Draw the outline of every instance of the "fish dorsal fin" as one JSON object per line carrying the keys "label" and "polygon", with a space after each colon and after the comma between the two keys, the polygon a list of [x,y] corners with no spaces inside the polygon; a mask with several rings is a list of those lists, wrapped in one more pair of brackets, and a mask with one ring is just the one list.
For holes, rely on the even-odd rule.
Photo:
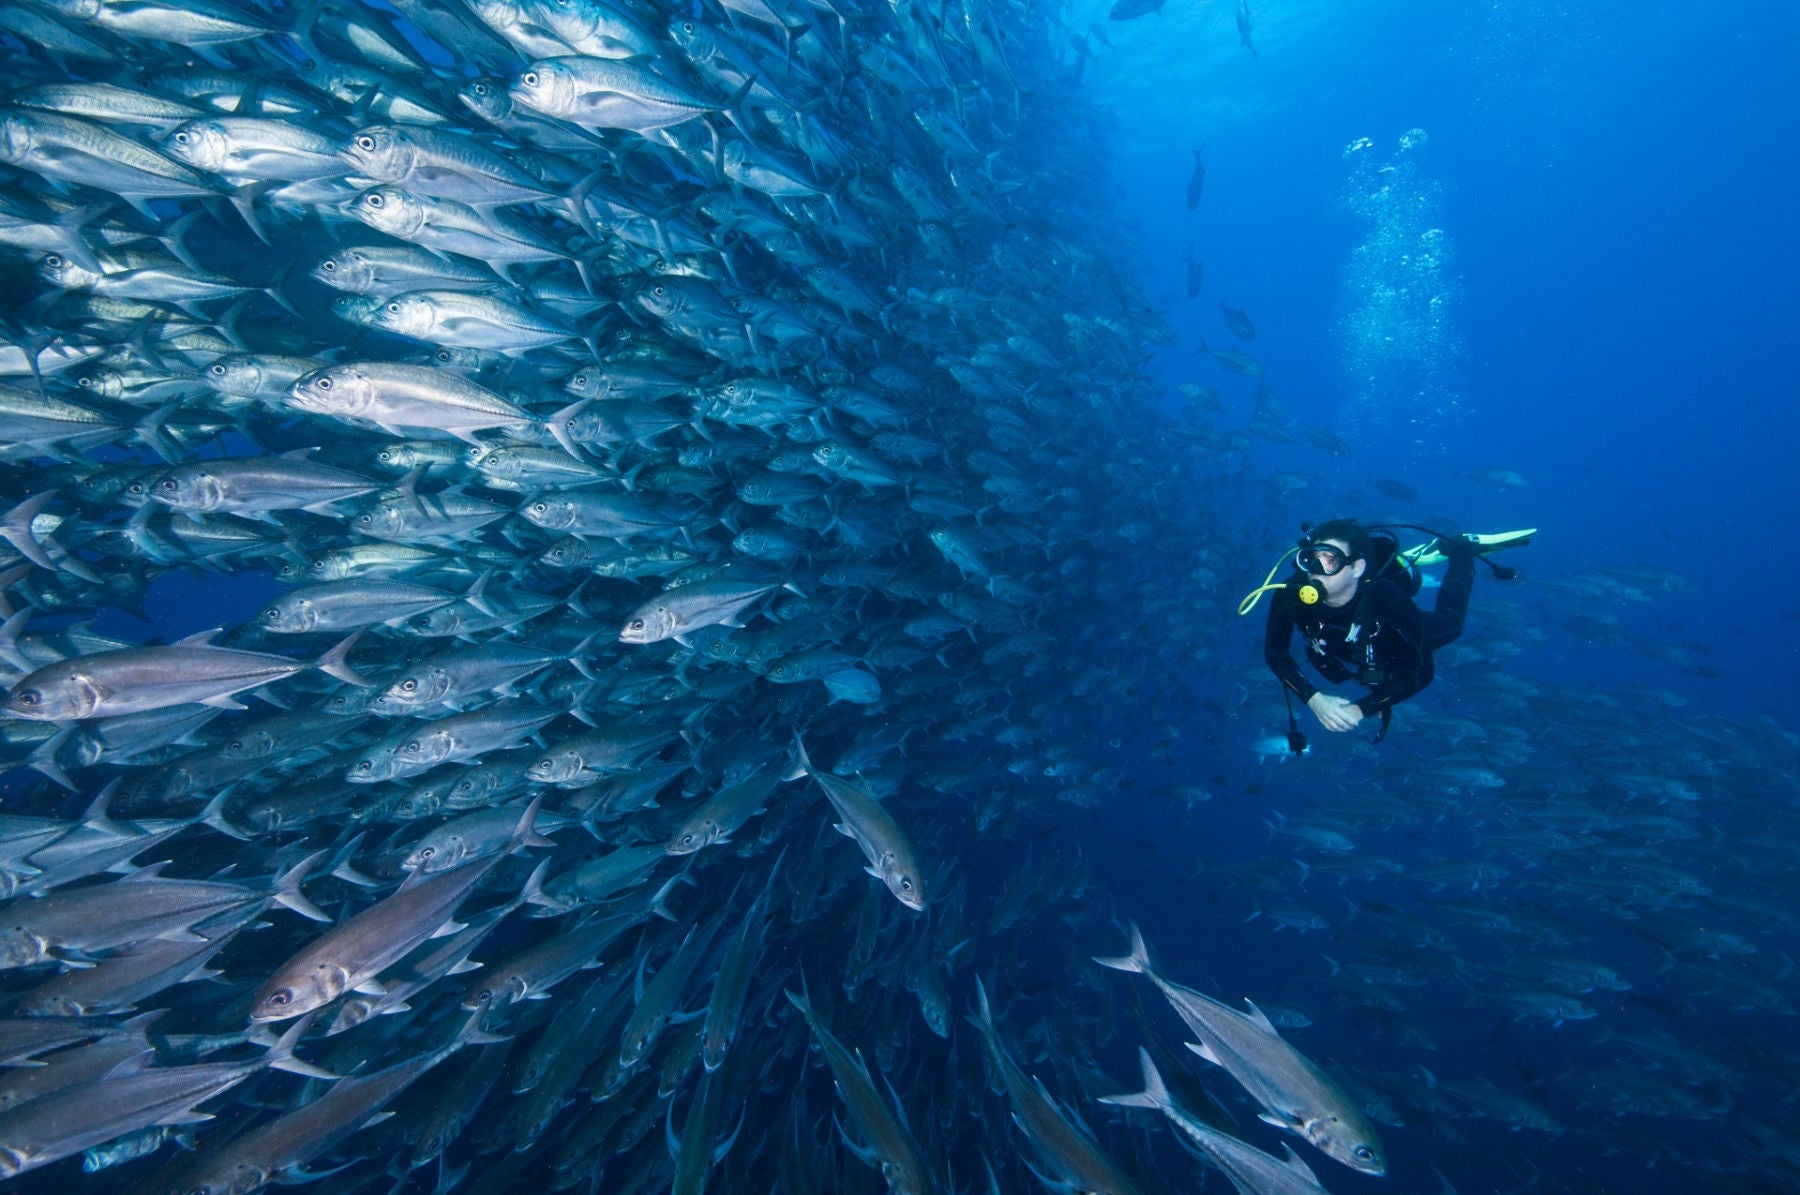
{"label": "fish dorsal fin", "polygon": [[1247,996],[1243,1001],[1249,1012],[1249,1018],[1261,1028],[1273,1036],[1279,1036],[1277,1029],[1262,1011]]}
{"label": "fish dorsal fin", "polygon": [[191,635],[179,640],[171,646],[183,647],[212,646],[211,640],[222,632],[223,627],[219,626]]}

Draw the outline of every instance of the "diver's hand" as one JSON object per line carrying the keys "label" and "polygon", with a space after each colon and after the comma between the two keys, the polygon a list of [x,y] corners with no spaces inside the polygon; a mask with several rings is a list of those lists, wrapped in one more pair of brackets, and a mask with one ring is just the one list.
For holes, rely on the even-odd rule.
{"label": "diver's hand", "polygon": [[1306,703],[1326,730],[1340,732],[1351,730],[1359,724],[1363,717],[1362,710],[1352,702],[1336,695],[1318,692]]}

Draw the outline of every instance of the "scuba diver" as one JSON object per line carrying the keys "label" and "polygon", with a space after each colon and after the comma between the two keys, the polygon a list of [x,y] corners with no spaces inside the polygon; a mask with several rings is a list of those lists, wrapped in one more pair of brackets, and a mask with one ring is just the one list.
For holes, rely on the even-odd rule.
{"label": "scuba diver", "polygon": [[[1274,590],[1265,636],[1265,661],[1282,684],[1289,707],[1288,747],[1297,755],[1306,749],[1292,710],[1292,696],[1300,697],[1327,731],[1351,731],[1369,717],[1381,719],[1377,742],[1388,730],[1393,706],[1424,689],[1433,679],[1433,653],[1461,636],[1474,581],[1476,560],[1489,551],[1528,543],[1534,530],[1477,536],[1433,534],[1434,540],[1404,551],[1384,527],[1366,528],[1349,519],[1335,519],[1316,526],[1307,525],[1294,557],[1296,571],[1280,585],[1264,584],[1240,605],[1240,614],[1248,612],[1263,592]],[[1355,701],[1326,692],[1308,682],[1290,652],[1290,642],[1296,628],[1304,636],[1306,658],[1330,682],[1358,681],[1370,690]],[[1448,567],[1433,611],[1422,612],[1412,598],[1421,588],[1420,566],[1446,560]],[[1517,574],[1487,561],[1497,578],[1509,579]]]}

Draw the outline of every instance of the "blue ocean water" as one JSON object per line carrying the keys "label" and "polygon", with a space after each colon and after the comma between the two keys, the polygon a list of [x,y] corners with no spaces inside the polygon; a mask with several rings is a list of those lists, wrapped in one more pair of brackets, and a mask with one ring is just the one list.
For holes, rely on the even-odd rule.
{"label": "blue ocean water", "polygon": [[[1303,1011],[1312,1025],[1285,1030],[1300,1050],[1373,1083],[1400,1123],[1382,1121],[1391,1174],[1365,1179],[1308,1154],[1328,1189],[1406,1192],[1779,1190],[1794,1171],[1777,1135],[1791,1109],[1792,927],[1761,916],[1792,905],[1792,887],[1769,885],[1794,856],[1787,815],[1758,817],[1764,794],[1791,794],[1789,676],[1800,659],[1800,571],[1791,548],[1794,310],[1798,20],[1789,6],[1744,3],[1678,13],[1617,4],[1273,3],[1249,9],[1253,55],[1228,5],[1170,0],[1159,13],[1120,23],[1090,2],[1062,18],[1091,48],[1070,100],[1110,115],[1104,170],[1113,204],[1091,210],[1092,232],[1173,329],[1148,366],[1165,388],[1217,387],[1222,428],[1250,425],[1259,387],[1195,354],[1203,346],[1253,351],[1294,439],[1250,435],[1247,463],[1180,473],[1157,501],[1202,508],[1218,553],[1182,622],[1141,628],[1180,643],[1186,670],[1134,673],[1133,704],[1069,729],[1082,760],[1120,768],[1115,794],[1097,807],[1056,804],[1029,829],[960,838],[960,822],[931,818],[928,845],[966,876],[969,920],[979,925],[1020,884],[1071,902],[961,964],[951,994],[959,1015],[1004,948],[1026,958],[1037,1008],[1068,1008],[1033,1066],[1155,1190],[1224,1189],[1146,1116],[1102,1111],[1087,1097],[1133,1082],[1132,977],[1094,971],[1085,956],[1121,952],[1125,921],[1140,922],[1168,976],[1219,997]],[[1479,577],[1467,633],[1379,747],[1310,727],[1306,759],[1259,756],[1252,745],[1286,727],[1278,690],[1261,663],[1262,617],[1232,610],[1307,521],[1344,514],[1479,531],[1539,527],[1515,585]],[[135,641],[245,621],[283,586],[252,570],[228,577],[172,571],[149,588],[145,623],[111,611],[96,626]],[[1546,1017],[1507,1005],[1549,956],[1608,967],[1632,987],[1579,991],[1596,1016]],[[917,1118],[951,1064],[928,1038],[891,1077]],[[1489,1085],[1553,1117],[1556,1130],[1509,1125]],[[1076,1086],[1044,1058],[1091,1050],[1106,1073]],[[1297,823],[1346,833],[1354,851],[1322,850],[1288,833]],[[915,777],[958,749],[913,743],[905,770]],[[1152,544],[1139,553],[1146,583],[1192,562],[1157,558]],[[1219,303],[1254,317],[1255,342],[1234,340]],[[1197,208],[1183,202],[1197,148],[1208,170]],[[878,1030],[844,1004],[840,1030],[867,1042]],[[957,1136],[953,1173],[979,1173],[969,1136]],[[1241,1115],[1243,1135],[1274,1151],[1281,1135]],[[1199,296],[1184,293],[1189,247],[1206,272]],[[1755,737],[1755,752],[1720,745],[1722,723]],[[1687,880],[1742,904],[1704,903],[1678,886]],[[1148,1008],[1165,1041],[1181,1032],[1164,1008]],[[1655,811],[1702,835],[1682,847]],[[842,944],[818,927],[809,943],[830,959]],[[1232,1083],[1210,1070],[1202,1081],[1231,1100]],[[1447,769],[1491,769],[1501,788]],[[1658,796],[1656,775],[1695,790]],[[1030,1189],[1016,1164],[1001,1189]]]}
{"label": "blue ocean water", "polygon": [[[1118,112],[1111,164],[1121,215],[1140,243],[1148,291],[1169,309],[1177,340],[1157,361],[1162,379],[1221,388],[1229,414],[1248,417],[1258,386],[1190,353],[1232,343],[1216,308],[1222,300],[1255,316],[1255,351],[1288,416],[1341,434],[1350,451],[1327,461],[1311,443],[1256,443],[1259,466],[1298,473],[1296,489],[1240,493],[1223,514],[1279,550],[1305,521],[1349,514],[1491,530],[1540,527],[1516,589],[1479,579],[1464,644],[1445,653],[1437,684],[1402,708],[1377,757],[1311,726],[1311,757],[1245,766],[1242,745],[1285,724],[1276,688],[1253,683],[1219,739],[1177,747],[1170,767],[1151,769],[1113,855],[1096,863],[1114,900],[1165,942],[1165,970],[1208,992],[1306,1003],[1315,1023],[1289,1035],[1306,1050],[1425,1081],[1472,1075],[1536,1097],[1579,1128],[1553,1136],[1478,1118],[1416,1117],[1388,1138],[1391,1190],[1462,1190],[1779,1190],[1784,1181],[1715,1165],[1656,1164],[1648,1133],[1714,1159],[1742,1148],[1760,1077],[1682,1118],[1638,1108],[1598,1115],[1581,1074],[1619,1063],[1605,1044],[1614,1034],[1669,1033],[1716,1059],[1744,1057],[1740,1029],[1787,1039],[1793,1015],[1717,1000],[1650,1008],[1675,977],[1653,933],[1625,918],[1602,919],[1576,952],[1620,967],[1647,1001],[1600,993],[1596,1021],[1518,1019],[1457,982],[1405,1003],[1432,1048],[1370,1021],[1322,984],[1331,955],[1365,933],[1369,889],[1316,875],[1289,890],[1332,925],[1319,933],[1275,928],[1234,863],[1281,853],[1269,816],[1327,812],[1406,873],[1493,856],[1482,841],[1505,823],[1504,799],[1545,783],[1543,763],[1587,774],[1594,794],[1610,769],[1660,766],[1657,727],[1707,712],[1795,726],[1786,694],[1800,651],[1795,555],[1781,546],[1796,508],[1793,279],[1800,242],[1784,210],[1800,189],[1791,88],[1800,28],[1791,7],[1747,2],[1701,12],[1605,3],[1443,5],[1402,3],[1252,5],[1254,55],[1241,44],[1229,5],[1175,5],[1122,26],[1089,4],[1113,44],[1088,65],[1088,94]],[[1546,753],[1499,790],[1456,790],[1433,823],[1383,832],[1357,812],[1453,747],[1406,722],[1429,715],[1463,715],[1543,741]],[[1533,584],[1614,566],[1669,571],[1653,601],[1613,588],[1608,626],[1570,619]],[[1393,882],[1374,904],[1428,920],[1439,901],[1536,906],[1549,875],[1520,868],[1494,886]],[[1493,952],[1499,935],[1466,931],[1436,946],[1402,930],[1371,935],[1427,969]],[[1727,849],[1733,833],[1754,837],[1760,780],[1751,773],[1699,818]],[[1174,832],[1158,789],[1180,776],[1212,779],[1221,795]],[[1485,700],[1508,677],[1556,686],[1523,727]],[[1483,637],[1512,638],[1521,626],[1495,606],[1517,596],[1542,637],[1506,659],[1480,658]],[[1215,658],[1256,658],[1262,623],[1222,611]],[[1617,731],[1593,728],[1549,746],[1543,727],[1618,697]],[[1787,937],[1762,926],[1770,976],[1788,992]],[[1205,195],[1194,212],[1183,205],[1195,149],[1204,145]],[[1700,1088],[1707,1080],[1638,1055],[1626,1065]],[[1206,268],[1199,298],[1183,293],[1189,245]],[[1379,477],[1406,481],[1419,498],[1396,502],[1371,486]],[[1528,484],[1501,487],[1469,474],[1513,470]],[[1655,849],[1620,826],[1610,844]],[[1331,1174],[1333,1190],[1380,1185]],[[1262,575],[1246,560],[1243,589]]]}

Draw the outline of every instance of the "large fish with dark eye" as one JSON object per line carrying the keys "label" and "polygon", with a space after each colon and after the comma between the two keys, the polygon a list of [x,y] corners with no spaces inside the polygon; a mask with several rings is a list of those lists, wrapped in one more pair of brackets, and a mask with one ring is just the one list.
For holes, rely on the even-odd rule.
{"label": "large fish with dark eye", "polygon": [[675,739],[678,732],[665,726],[622,723],[604,727],[552,743],[547,751],[530,765],[529,773],[534,781],[570,787],[592,783],[607,772],[633,770],[644,757]]}
{"label": "large fish with dark eye", "polygon": [[691,854],[709,846],[729,843],[734,832],[766,805],[780,780],[773,772],[760,772],[737,784],[724,788],[709,798],[673,832],[665,849],[670,856]]}
{"label": "large fish with dark eye", "polygon": [[337,154],[337,142],[300,124],[261,117],[207,117],[178,126],[162,142],[163,151],[174,159],[196,169],[244,182],[298,182],[343,175],[347,170]]}
{"label": "large fish with dark eye", "polygon": [[348,638],[311,664],[284,656],[211,646],[216,628],[169,645],[116,650],[77,657],[38,669],[16,682],[1,708],[13,716],[35,721],[70,721],[118,715],[196,702],[228,709],[243,708],[230,695],[276,681],[313,667],[358,687],[369,684],[344,662],[355,637]]}
{"label": "large fish with dark eye", "polygon": [[384,185],[367,190],[343,204],[344,210],[355,218],[394,237],[437,252],[451,253],[488,264],[504,274],[510,266],[570,259],[570,254],[560,245],[517,216],[497,210],[481,210],[456,201],[418,195],[396,186]]}
{"label": "large fish with dark eye", "polygon": [[481,142],[461,134],[431,128],[383,125],[365,127],[351,136],[339,152],[357,176],[400,187],[416,195],[455,201],[477,207],[551,199],[556,193],[546,189],[541,182]]}
{"label": "large fish with dark eye", "polygon": [[565,660],[586,673],[580,646],[571,655],[494,642],[443,651],[407,668],[406,672],[381,693],[373,705],[380,712],[410,712],[436,705],[454,705],[491,691],[507,697],[512,691],[512,686],[539,670]]}
{"label": "large fish with dark eye", "polygon": [[1131,1107],[1147,1107],[1159,1110],[1218,1166],[1242,1195],[1328,1195],[1311,1170],[1284,1142],[1285,1158],[1277,1158],[1208,1125],[1175,1104],[1148,1052],[1140,1047],[1139,1058],[1144,1078],[1144,1090],[1137,1094],[1100,1097],[1102,1103]]}
{"label": "large fish with dark eye", "polygon": [[420,774],[441,763],[473,758],[486,752],[511,748],[561,715],[562,711],[521,704],[502,704],[444,718],[415,730],[403,731],[388,743],[357,762],[345,775],[350,783],[370,783]]}
{"label": "large fish with dark eye", "polygon": [[222,512],[241,515],[254,515],[276,510],[303,510],[325,514],[330,504],[378,490],[382,483],[342,469],[298,459],[269,456],[240,459],[220,458],[178,468],[163,478],[150,490],[152,499],[183,512],[201,513]]}
{"label": "large fish with dark eye", "polygon": [[[452,923],[456,909],[511,851],[471,861],[449,871],[414,878],[385,899],[355,915],[305,947],[274,971],[258,992],[249,1011],[252,1024],[288,1020],[318,1009],[352,989],[378,989],[377,975]],[[521,815],[514,833],[515,842],[522,842],[530,833],[540,802],[534,801]]]}
{"label": "large fish with dark eye", "polygon": [[1131,951],[1127,956],[1095,959],[1103,966],[1144,974],[1156,984],[1200,1041],[1190,1047],[1204,1059],[1227,1070],[1264,1109],[1263,1120],[1301,1136],[1343,1164],[1372,1175],[1385,1174],[1385,1156],[1375,1130],[1354,1102],[1323,1071],[1288,1045],[1254,1005],[1247,1016],[1195,991],[1165,980],[1152,968],[1142,936],[1134,923],[1131,928]]}
{"label": "large fish with dark eye", "polygon": [[550,834],[573,823],[563,814],[539,814],[532,831],[521,840],[513,837],[520,815],[520,808],[478,809],[434,828],[410,848],[400,863],[401,870],[426,874],[445,871],[477,858],[484,858],[514,845],[548,847],[556,844],[538,831],[538,826]]}
{"label": "large fish with dark eye", "polygon": [[54,113],[17,110],[0,115],[0,162],[65,183],[81,184],[114,194],[149,214],[149,200],[215,195],[219,190],[198,172],[100,124]]}
{"label": "large fish with dark eye", "polygon": [[685,636],[700,628],[713,625],[742,626],[736,617],[755,600],[782,587],[780,582],[757,582],[716,579],[672,587],[637,608],[622,627],[619,637],[622,642],[642,645],[673,639],[685,643]]}
{"label": "large fish with dark eye", "polygon": [[374,310],[370,325],[384,331],[434,345],[491,350],[514,356],[574,339],[578,333],[523,306],[489,294],[453,290],[404,292],[393,296]]}
{"label": "large fish with dark eye", "polygon": [[[255,623],[267,631],[288,634],[357,629],[377,624],[397,625],[414,616],[465,599],[462,595],[404,582],[360,579],[322,583],[298,588],[276,599],[259,614]],[[478,600],[473,588],[468,599]]]}
{"label": "large fish with dark eye", "polygon": [[333,288],[357,294],[381,297],[418,289],[448,290],[481,290],[500,284],[498,276],[482,266],[445,256],[414,245],[366,245],[343,248],[321,259],[311,270],[311,277]]}
{"label": "large fish with dark eye", "polygon": [[527,521],[546,530],[569,533],[577,536],[622,539],[649,533],[690,527],[693,516],[632,494],[603,494],[584,492],[566,492],[543,496],[525,505],[519,512]]}
{"label": "large fish with dark eye", "polygon": [[462,1001],[462,1008],[485,1013],[523,1001],[545,999],[549,990],[578,971],[599,967],[601,954],[648,915],[642,911],[632,910],[598,918],[584,925],[560,930],[555,936],[485,968],[468,989]]}
{"label": "large fish with dark eye", "polygon": [[829,773],[816,770],[807,755],[803,743],[796,737],[800,772],[812,775],[820,784],[842,821],[835,828],[858,844],[867,859],[866,873],[882,881],[897,900],[914,911],[923,912],[927,904],[926,880],[911,842],[879,801],[865,789]]}
{"label": "large fish with dark eye", "polygon": [[396,436],[405,428],[442,431],[476,444],[475,431],[497,429],[523,433],[535,424],[529,414],[493,392],[453,374],[423,366],[381,362],[363,362],[329,366],[299,379],[287,393],[287,405],[298,411],[370,423]]}
{"label": "large fish with dark eye", "polygon": [[534,62],[514,80],[509,91],[515,102],[531,111],[587,129],[617,129],[647,133],[700,117],[723,106],[634,62],[580,57],[554,57]]}

